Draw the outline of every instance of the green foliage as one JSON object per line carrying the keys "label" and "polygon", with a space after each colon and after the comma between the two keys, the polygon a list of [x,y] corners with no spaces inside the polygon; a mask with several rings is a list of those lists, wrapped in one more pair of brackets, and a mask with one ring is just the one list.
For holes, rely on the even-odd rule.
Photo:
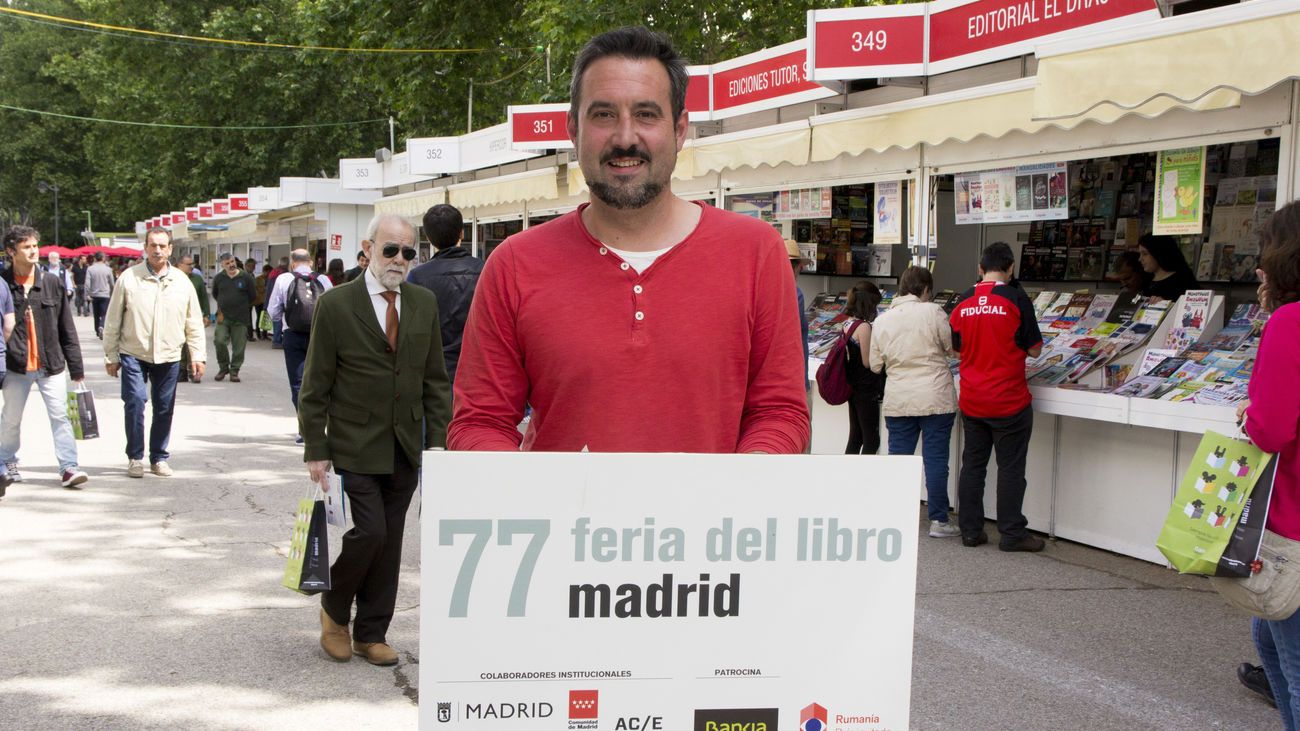
{"label": "green foliage", "polygon": [[[568,100],[569,65],[580,46],[594,34],[622,25],[644,24],[668,34],[690,63],[710,63],[804,37],[808,8],[865,4],[840,2],[776,3],[747,0],[617,0],[592,4],[552,0],[241,0],[178,2],[167,0],[10,0],[11,7],[126,27],[247,41],[358,48],[487,49],[482,52],[420,55],[327,53],[314,51],[258,49],[87,31],[0,15],[0,103],[81,116],[178,124],[262,126],[396,117],[399,151],[406,137],[464,134],[471,81],[474,129],[504,122],[507,105]],[[21,220],[35,223],[52,243],[53,199],[37,191],[36,180],[58,184],[64,242],[73,241],[88,208],[100,229],[125,228],[140,218],[290,176],[336,175],[339,157],[365,156],[389,142],[387,124],[276,131],[175,130],[82,122],[0,110],[0,224]]]}

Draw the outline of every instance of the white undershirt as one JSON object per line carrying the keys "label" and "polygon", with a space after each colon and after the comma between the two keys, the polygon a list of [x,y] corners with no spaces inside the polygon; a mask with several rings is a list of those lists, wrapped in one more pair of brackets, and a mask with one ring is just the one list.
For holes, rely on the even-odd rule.
{"label": "white undershirt", "polygon": [[639,274],[641,274],[654,263],[655,260],[672,249],[672,246],[659,250],[644,252],[633,252],[622,250],[606,245],[606,249],[618,255],[622,260],[628,264]]}
{"label": "white undershirt", "polygon": [[[364,275],[364,279],[377,320],[380,330],[386,334],[386,327],[388,303],[381,293],[388,291],[367,268]],[[395,305],[400,323],[401,307],[400,289],[397,289],[398,295],[395,299]]]}

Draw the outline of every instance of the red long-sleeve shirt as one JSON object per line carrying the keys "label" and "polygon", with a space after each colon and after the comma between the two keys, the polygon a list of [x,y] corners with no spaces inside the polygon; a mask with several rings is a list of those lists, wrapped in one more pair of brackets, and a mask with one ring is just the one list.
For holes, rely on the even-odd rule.
{"label": "red long-sleeve shirt", "polygon": [[457,450],[518,450],[522,440],[517,428],[527,402],[533,410],[523,449],[545,451],[658,452],[743,452],[798,453],[806,446],[810,431],[803,381],[804,368],[793,278],[780,234],[764,222],[704,205],[696,230],[639,274],[588,233],[577,211],[511,237],[493,252],[482,273],[465,330],[447,446]]}
{"label": "red long-sleeve shirt", "polygon": [[1272,313],[1265,327],[1248,387],[1250,402],[1246,412],[1245,430],[1252,442],[1265,451],[1275,453],[1278,460],[1266,527],[1279,535],[1300,541],[1300,389],[1296,389],[1300,381],[1300,303],[1290,303]]}

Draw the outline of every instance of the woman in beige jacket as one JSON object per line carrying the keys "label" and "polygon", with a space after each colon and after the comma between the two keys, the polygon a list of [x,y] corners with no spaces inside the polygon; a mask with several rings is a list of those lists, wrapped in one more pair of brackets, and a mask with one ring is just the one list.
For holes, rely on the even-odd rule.
{"label": "woman in beige jacket", "polygon": [[925,267],[911,266],[901,275],[899,293],[888,310],[877,319],[871,335],[869,362],[871,370],[888,374],[882,407],[888,432],[889,454],[913,455],[920,437],[926,481],[930,537],[957,537],[961,532],[949,518],[950,505],[947,489],[949,470],[949,445],[957,404],[953,377],[948,366],[948,357],[952,350],[952,335],[947,316],[941,307],[930,301],[933,291],[933,277]]}

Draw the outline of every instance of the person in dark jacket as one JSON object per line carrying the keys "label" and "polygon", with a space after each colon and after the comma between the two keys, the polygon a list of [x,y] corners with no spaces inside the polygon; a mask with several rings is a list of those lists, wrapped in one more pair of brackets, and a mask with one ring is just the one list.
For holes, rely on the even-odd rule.
{"label": "person in dark jacket", "polygon": [[344,274],[344,283],[349,282],[362,275],[369,263],[369,259],[364,251],[359,251],[357,255],[357,265],[351,269],[347,270]]}
{"label": "person in dark jacket", "polygon": [[76,441],[67,411],[67,387],[63,372],[67,370],[73,382],[79,386],[84,383],[84,368],[73,316],[63,278],[39,269],[39,233],[29,226],[11,226],[2,239],[14,265],[0,275],[8,289],[13,302],[15,322],[22,324],[12,328],[6,343],[6,374],[3,387],[4,405],[0,420],[0,462],[4,463],[6,477],[0,481],[22,482],[18,466],[21,426],[25,404],[33,384],[38,388],[46,404],[63,488],[77,488],[89,478],[78,466]]}
{"label": "person in dark jacket", "polygon": [[482,260],[472,257],[469,251],[460,246],[463,236],[463,219],[459,210],[449,204],[438,204],[429,209],[423,217],[424,234],[436,251],[430,260],[416,268],[409,274],[408,281],[431,290],[437,298],[444,360],[449,379],[453,384],[462,341],[462,335],[479,278],[484,265]]}

